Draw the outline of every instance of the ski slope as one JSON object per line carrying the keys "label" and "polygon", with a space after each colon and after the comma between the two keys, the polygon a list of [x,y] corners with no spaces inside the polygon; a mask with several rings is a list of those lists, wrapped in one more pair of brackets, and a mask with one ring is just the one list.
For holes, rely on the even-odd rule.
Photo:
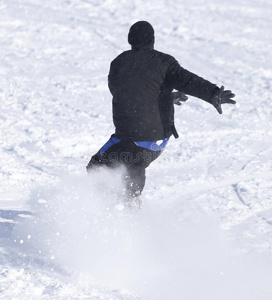
{"label": "ski slope", "polygon": [[[0,299],[7,300],[87,299],[128,300],[194,300],[203,299],[216,300],[272,300],[272,107],[271,100],[272,78],[272,2],[268,0],[158,0],[154,1],[132,0],[0,0],[0,267]],[[154,26],[156,38],[155,48],[174,56],[183,67],[235,93],[237,105],[224,105],[222,116],[208,103],[192,97],[180,107],[176,107],[176,125],[180,139],[171,138],[164,154],[148,168],[141,212],[131,214],[117,209],[119,200],[117,190],[122,189],[119,173],[101,172],[92,177],[86,175],[85,167],[91,157],[108,139],[114,130],[111,117],[111,96],[106,85],[110,62],[121,52],[128,49],[127,36],[130,25],[139,20],[147,20]]]}

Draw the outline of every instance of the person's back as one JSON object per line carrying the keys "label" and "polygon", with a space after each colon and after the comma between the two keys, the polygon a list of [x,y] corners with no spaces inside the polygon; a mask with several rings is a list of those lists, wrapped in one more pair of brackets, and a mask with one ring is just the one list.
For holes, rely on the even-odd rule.
{"label": "person's back", "polygon": [[[113,97],[113,118],[116,129],[116,137],[121,139],[124,138],[134,141],[138,141],[161,140],[171,135],[171,124],[166,122],[163,116],[166,111],[173,110],[173,103],[170,98],[172,89],[167,82],[167,78],[166,74],[170,64],[176,61],[170,56],[144,46],[123,52],[112,62],[109,75],[109,87]],[[164,100],[163,104],[160,103]]]}

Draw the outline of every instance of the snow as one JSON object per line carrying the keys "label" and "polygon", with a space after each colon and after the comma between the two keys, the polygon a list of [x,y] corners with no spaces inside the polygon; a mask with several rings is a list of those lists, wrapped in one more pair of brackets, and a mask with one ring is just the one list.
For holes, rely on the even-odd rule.
{"label": "snow", "polygon": [[[271,99],[272,77],[272,19],[272,3],[268,0],[184,0],[180,1],[106,0],[0,0],[0,203],[0,299],[109,299],[194,300],[199,299],[272,300],[272,162],[272,110]],[[92,177],[86,175],[85,167],[91,157],[107,140],[113,132],[111,117],[111,97],[107,87],[107,76],[111,60],[128,47],[127,36],[129,27],[137,20],[148,20],[156,30],[156,49],[174,55],[182,66],[213,82],[232,90],[236,95],[237,105],[224,105],[222,116],[210,105],[193,97],[176,110],[176,124],[180,137],[176,140],[172,138],[161,157],[147,169],[147,181],[143,196],[143,206],[141,212],[129,213],[118,209],[118,196],[114,190],[122,188],[119,173],[101,172]]]}

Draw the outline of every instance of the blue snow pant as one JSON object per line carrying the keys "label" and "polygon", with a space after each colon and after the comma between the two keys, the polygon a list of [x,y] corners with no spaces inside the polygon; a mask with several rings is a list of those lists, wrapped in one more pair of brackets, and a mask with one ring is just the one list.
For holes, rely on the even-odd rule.
{"label": "blue snow pant", "polygon": [[127,195],[133,197],[140,195],[145,185],[146,176],[145,175],[145,170],[150,164],[152,162],[159,157],[163,150],[158,150],[154,151],[149,149],[142,148],[135,144],[135,142],[131,141],[120,140],[112,136],[110,140],[92,157],[86,168],[88,173],[95,169],[99,167],[105,166],[111,168],[115,168],[121,165],[125,167],[124,183],[125,183]]}

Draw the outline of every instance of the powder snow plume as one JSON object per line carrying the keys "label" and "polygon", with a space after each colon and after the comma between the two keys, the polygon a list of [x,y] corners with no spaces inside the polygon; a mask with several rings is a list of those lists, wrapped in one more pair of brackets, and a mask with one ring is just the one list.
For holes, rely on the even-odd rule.
{"label": "powder snow plume", "polygon": [[[180,295],[184,295],[191,300],[201,297],[212,299],[229,299],[235,295],[236,299],[256,299],[262,286],[271,276],[271,264],[267,266],[266,258],[255,254],[242,255],[232,244],[230,240],[219,228],[217,222],[193,207],[187,207],[186,211],[177,224],[175,211],[168,209],[164,210],[152,207],[146,202],[141,211],[120,210],[120,195],[114,191],[122,189],[122,183],[116,174],[104,170],[93,176],[82,175],[62,178],[55,188],[49,187],[40,188],[32,193],[30,201],[35,215],[27,219],[16,229],[15,238],[23,242],[20,249],[28,253],[38,252],[69,272],[77,272],[83,278],[88,278],[92,284],[105,285],[112,287],[121,286],[129,291],[147,299],[179,299]],[[237,278],[243,278],[242,282]],[[198,285],[198,289],[193,288]]]}

